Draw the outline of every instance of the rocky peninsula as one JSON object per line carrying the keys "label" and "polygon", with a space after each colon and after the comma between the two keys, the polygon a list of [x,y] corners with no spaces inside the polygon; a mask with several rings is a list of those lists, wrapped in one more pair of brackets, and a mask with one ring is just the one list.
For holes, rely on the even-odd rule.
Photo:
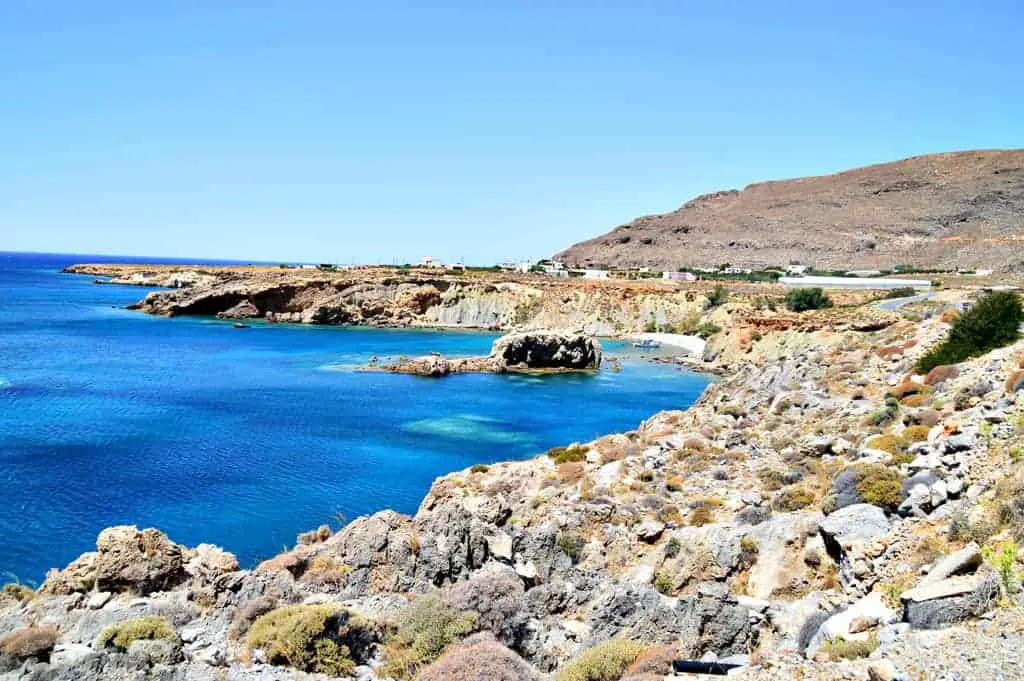
{"label": "rocky peninsula", "polygon": [[[100,533],[95,551],[50,574],[38,590],[10,584],[0,597],[0,679],[77,679],[258,680],[307,678],[651,681],[669,674],[673,660],[716,661],[742,679],[1009,679],[1018,673],[1024,621],[1018,602],[1021,572],[1017,548],[1024,531],[1024,341],[955,364],[917,372],[917,360],[947,337],[968,294],[952,290],[893,312],[869,304],[796,314],[770,310],[753,295],[710,306],[698,292],[674,291],[664,297],[639,291],[635,298],[692,308],[722,327],[709,340],[703,361],[727,373],[690,410],[661,412],[629,431],[555,449],[527,461],[474,467],[439,478],[413,517],[387,511],[302,534],[294,547],[249,570],[216,546],[183,547],[157,530],[118,526]],[[260,311],[267,304],[250,284],[228,284],[219,274],[217,284],[150,295],[144,309],[174,313],[220,313],[248,300]],[[287,295],[289,301],[306,300],[312,290],[341,296],[335,285],[319,282]],[[398,289],[407,282],[375,283],[405,301],[422,287]],[[634,323],[644,304],[635,300],[618,308]],[[408,318],[421,319],[434,304]]]}

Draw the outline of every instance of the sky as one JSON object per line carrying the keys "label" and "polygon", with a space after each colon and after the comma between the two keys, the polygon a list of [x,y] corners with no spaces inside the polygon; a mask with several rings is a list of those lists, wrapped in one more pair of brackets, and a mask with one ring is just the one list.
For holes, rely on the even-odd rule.
{"label": "sky", "polygon": [[1024,147],[1024,4],[1018,0],[959,2],[728,2],[647,1],[371,2],[192,2],[0,0],[0,250],[218,258],[291,262],[406,262],[429,256],[477,264],[543,257],[644,214],[673,210],[694,195],[766,180],[825,173],[919,154],[963,149]]}

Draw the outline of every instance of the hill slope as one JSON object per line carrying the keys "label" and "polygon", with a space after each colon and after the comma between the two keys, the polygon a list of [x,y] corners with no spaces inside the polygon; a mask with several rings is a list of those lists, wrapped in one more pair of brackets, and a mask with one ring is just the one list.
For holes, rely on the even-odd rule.
{"label": "hill slope", "polygon": [[1003,271],[1024,271],[1024,150],[996,150],[934,154],[822,176],[753,184],[740,191],[730,190],[700,196],[669,213],[641,217],[602,236],[573,245],[555,257],[570,263],[584,265],[649,266],[667,269],[728,263],[757,267],[803,262],[822,268],[889,267],[899,264],[943,268],[992,268]]}

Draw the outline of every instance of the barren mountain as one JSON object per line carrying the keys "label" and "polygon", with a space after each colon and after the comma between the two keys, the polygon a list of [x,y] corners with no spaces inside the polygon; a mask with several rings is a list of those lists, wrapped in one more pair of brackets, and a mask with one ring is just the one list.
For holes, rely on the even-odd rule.
{"label": "barren mountain", "polygon": [[573,265],[648,266],[667,269],[728,263],[738,266],[759,267],[801,262],[821,268],[883,268],[901,264],[940,268],[991,268],[1002,271],[1024,271],[1024,149],[1012,150],[970,151],[928,155],[821,176],[753,184],[741,190],[726,190],[697,197],[669,213],[641,217],[596,238],[573,245],[555,257]]}

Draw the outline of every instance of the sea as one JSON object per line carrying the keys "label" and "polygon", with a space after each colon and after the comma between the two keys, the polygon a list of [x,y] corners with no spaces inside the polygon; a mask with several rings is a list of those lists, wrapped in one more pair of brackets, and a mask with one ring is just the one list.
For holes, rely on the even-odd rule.
{"label": "sea", "polygon": [[299,532],[389,508],[412,515],[437,477],[476,464],[530,458],[552,447],[631,429],[658,410],[688,408],[706,388],[707,377],[637,355],[622,342],[602,341],[606,355],[622,357],[622,371],[556,375],[458,375],[441,380],[352,370],[371,359],[440,352],[447,356],[487,354],[496,335],[483,332],[322,327],[255,323],[246,330],[212,318],[159,318],[124,309],[148,294],[147,288],[94,284],[94,277],[60,273],[63,267],[80,262],[221,263],[206,261],[0,252],[0,580],[39,584],[49,568],[61,567],[95,546],[96,535],[105,527],[124,524],[158,528],[182,544],[214,543],[234,552],[247,568],[294,545]]}

